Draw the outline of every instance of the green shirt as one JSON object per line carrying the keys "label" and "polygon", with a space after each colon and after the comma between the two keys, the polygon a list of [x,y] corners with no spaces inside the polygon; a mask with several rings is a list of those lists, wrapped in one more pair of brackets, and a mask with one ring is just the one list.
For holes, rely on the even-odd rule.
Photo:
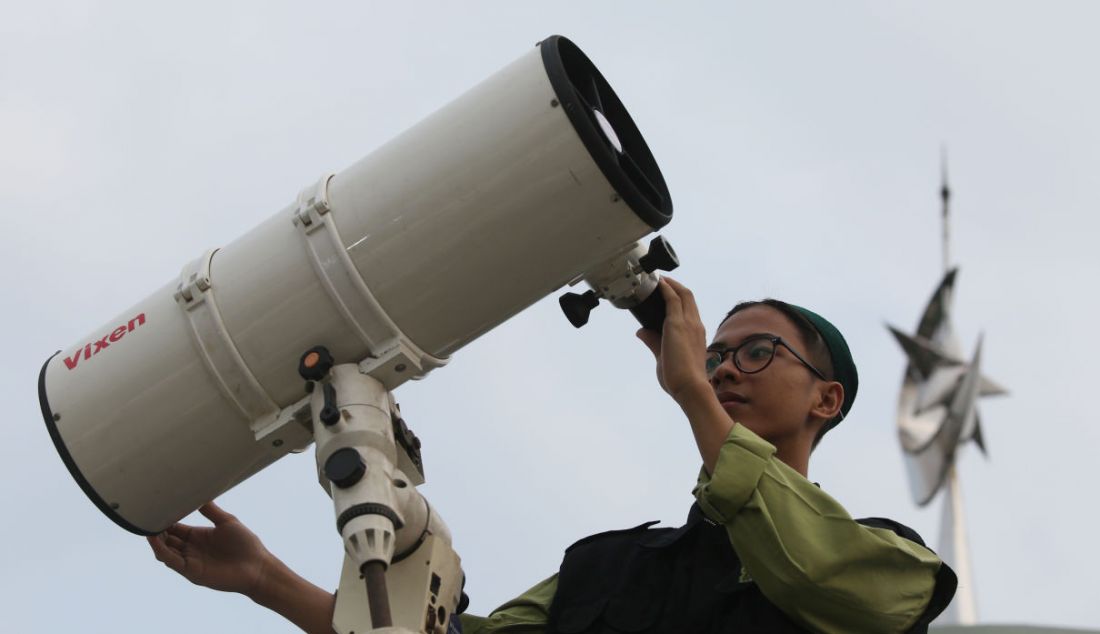
{"label": "green shirt", "polygon": [[[693,493],[707,517],[724,526],[743,567],[742,573],[755,582],[767,598],[794,620],[810,630],[820,632],[904,632],[919,619],[932,596],[941,560],[931,551],[886,529],[869,527],[856,523],[839,503],[775,456],[775,447],[740,424],[735,424],[721,449],[713,477],[702,470]],[[463,634],[542,634],[558,582],[555,574],[492,612],[489,617],[462,616]]]}

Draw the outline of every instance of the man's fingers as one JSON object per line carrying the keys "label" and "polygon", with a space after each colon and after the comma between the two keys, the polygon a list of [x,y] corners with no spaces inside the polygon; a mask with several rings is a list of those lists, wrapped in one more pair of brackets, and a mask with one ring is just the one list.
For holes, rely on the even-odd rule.
{"label": "man's fingers", "polygon": [[198,509],[200,513],[213,522],[215,526],[231,521],[236,520],[235,516],[225,511],[212,501],[205,504]]}
{"label": "man's fingers", "polygon": [[170,548],[181,553],[187,543],[182,539],[174,535],[164,534],[164,543]]}
{"label": "man's fingers", "polygon": [[185,541],[188,540],[193,527],[180,523],[176,523],[165,530],[166,534],[175,536]]}
{"label": "man's fingers", "polygon": [[682,284],[671,278],[666,277],[662,279],[667,280],[669,285],[677,294],[682,303],[682,308],[685,318],[702,323],[697,304],[692,291]]}
{"label": "man's fingers", "polygon": [[164,561],[173,554],[180,554],[167,544],[165,534],[162,533],[154,536],[147,536],[147,540],[151,547],[157,559],[161,561]]}
{"label": "man's fingers", "polygon": [[163,541],[161,535],[147,537],[147,540],[151,547],[157,560],[162,562],[171,569],[180,572],[184,569],[185,561],[182,555],[171,548]]}
{"label": "man's fingers", "polygon": [[682,303],[680,298],[675,289],[671,286],[667,277],[662,277],[658,284],[658,289],[661,293],[666,305],[666,320],[682,318],[683,314]]}
{"label": "man's fingers", "polygon": [[674,293],[679,301],[684,304],[686,304],[688,300],[693,301],[693,296],[690,290],[688,289],[682,284],[670,277],[665,276],[661,278],[669,287]]}

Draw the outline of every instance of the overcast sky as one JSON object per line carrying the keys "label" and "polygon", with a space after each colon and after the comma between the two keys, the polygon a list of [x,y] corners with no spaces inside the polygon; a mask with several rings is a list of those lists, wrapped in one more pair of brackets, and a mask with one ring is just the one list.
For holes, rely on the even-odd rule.
{"label": "overcast sky", "polygon": [[[0,450],[0,492],[5,507],[0,574],[5,630],[23,632],[291,632],[294,628],[243,598],[194,587],[154,560],[145,541],[116,527],[87,500],[59,460],[42,423],[35,390],[40,364],[164,284],[207,248],[225,245],[286,205],[321,173],[346,167],[556,32],[574,39],[610,80],[645,135],[672,191],[676,217],[665,231],[684,263],[675,276],[694,290],[710,326],[737,300],[774,296],[813,307],[846,332],[861,373],[859,397],[849,417],[815,452],[809,474],[857,516],[888,516],[914,527],[935,545],[941,501],[919,510],[910,499],[895,428],[895,405],[905,360],[883,323],[911,330],[942,273],[938,200],[940,146],[948,145],[954,198],[953,259],[960,266],[955,321],[965,351],[984,333],[983,366],[1012,395],[981,402],[989,461],[971,447],[960,460],[981,621],[1096,627],[1097,509],[1094,470],[1100,432],[1095,408],[1100,210],[1100,91],[1096,80],[1100,5],[1086,2],[998,2],[546,3],[91,3],[0,1],[0,196],[5,330],[13,362],[0,369],[9,416]],[[688,509],[699,459],[683,415],[655,384],[651,356],[635,338],[631,316],[604,306],[577,332],[560,316],[555,293],[457,353],[449,366],[396,392],[408,421],[424,441],[429,483],[422,489],[450,525],[469,580],[472,613],[483,614],[557,570],[564,547],[586,534],[655,519],[677,526]],[[317,486],[312,451],[283,459],[220,498],[298,572],[328,589],[337,584],[342,554],[329,500]]]}

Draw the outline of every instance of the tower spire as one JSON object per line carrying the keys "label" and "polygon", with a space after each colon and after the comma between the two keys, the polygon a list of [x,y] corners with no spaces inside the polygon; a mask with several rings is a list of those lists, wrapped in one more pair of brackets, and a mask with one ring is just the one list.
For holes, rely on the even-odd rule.
{"label": "tower spire", "polygon": [[951,193],[948,181],[947,152],[946,145],[941,146],[941,187],[940,191],[942,206],[942,244],[943,267],[945,274],[951,267],[950,253],[949,228],[949,206]]}

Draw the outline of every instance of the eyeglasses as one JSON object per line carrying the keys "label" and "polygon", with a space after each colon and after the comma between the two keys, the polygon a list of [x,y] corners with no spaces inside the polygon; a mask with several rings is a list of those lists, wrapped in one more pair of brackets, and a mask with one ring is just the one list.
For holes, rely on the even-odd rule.
{"label": "eyeglasses", "polygon": [[708,378],[713,376],[721,365],[728,354],[732,353],[735,366],[742,372],[748,374],[761,372],[768,367],[774,358],[777,348],[780,344],[793,354],[796,358],[819,378],[827,381],[826,377],[780,337],[774,336],[760,336],[747,339],[737,346],[724,348],[708,349],[706,360],[706,371]]}

